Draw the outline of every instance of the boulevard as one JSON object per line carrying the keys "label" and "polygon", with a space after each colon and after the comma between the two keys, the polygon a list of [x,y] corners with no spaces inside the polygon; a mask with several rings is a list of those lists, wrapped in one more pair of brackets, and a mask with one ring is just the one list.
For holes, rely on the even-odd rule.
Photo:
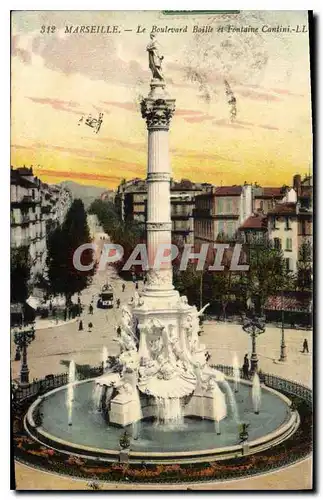
{"label": "boulevard", "polygon": [[[138,291],[132,281],[124,281],[116,273],[112,266],[108,266],[105,271],[99,271],[94,275],[92,283],[82,294],[81,299],[84,308],[81,318],[84,330],[78,331],[79,320],[59,324],[37,321],[36,337],[28,349],[28,364],[30,372],[30,380],[42,378],[49,374],[57,374],[65,372],[70,361],[74,360],[77,365],[100,365],[103,345],[108,349],[108,355],[118,355],[120,346],[113,340],[117,334],[116,330],[121,318],[121,306],[130,302],[136,291],[140,293],[143,286],[142,280],[138,284]],[[283,363],[279,362],[281,329],[268,324],[265,332],[257,338],[257,349],[260,370],[296,381],[310,387],[312,386],[312,331],[307,330],[285,329],[285,339],[287,347],[287,360]],[[200,341],[206,345],[211,356],[209,363],[231,365],[233,356],[237,355],[240,364],[242,365],[244,355],[251,352],[251,339],[242,329],[240,324],[211,320],[206,320],[203,325]],[[312,460],[309,458],[290,467],[264,476],[251,478],[224,483],[216,483],[204,485],[183,485],[180,489],[208,489],[212,490],[227,489],[239,490],[248,489],[274,489],[279,483],[279,489],[305,489],[310,488]],[[89,489],[89,482],[52,475],[17,463],[15,465],[17,489],[48,489],[52,490],[63,489]],[[113,286],[115,306],[111,309],[100,309],[96,307],[97,298],[103,285],[108,282]],[[14,361],[15,347],[13,343],[11,353],[13,379],[19,380],[20,361]],[[111,484],[105,483],[100,485],[100,489],[108,490],[119,489],[129,489],[129,485]],[[102,240],[102,231],[93,239],[99,246],[108,240]],[[304,338],[308,340],[309,354],[301,352]],[[94,307],[93,315],[88,312],[92,299]],[[153,485],[143,485],[141,489],[154,489]],[[94,327],[89,332],[88,325],[90,321]],[[174,489],[175,487],[165,485],[165,489]],[[119,307],[115,304],[118,298],[121,303]]]}

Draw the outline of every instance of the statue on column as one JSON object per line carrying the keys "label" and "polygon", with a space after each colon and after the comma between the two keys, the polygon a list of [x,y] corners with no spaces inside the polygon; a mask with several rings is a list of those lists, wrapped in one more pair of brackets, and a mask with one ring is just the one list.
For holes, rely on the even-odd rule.
{"label": "statue on column", "polygon": [[147,45],[147,49],[149,57],[149,67],[152,73],[154,79],[160,80],[164,80],[163,74],[162,71],[161,64],[164,58],[163,56],[159,54],[158,48],[157,45],[157,41],[155,40],[155,36],[152,32],[150,35],[151,42]]}

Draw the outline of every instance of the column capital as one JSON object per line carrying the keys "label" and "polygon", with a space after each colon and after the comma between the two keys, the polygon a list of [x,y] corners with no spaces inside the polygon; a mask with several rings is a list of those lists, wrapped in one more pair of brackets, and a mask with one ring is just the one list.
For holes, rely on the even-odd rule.
{"label": "column capital", "polygon": [[170,121],[175,111],[175,99],[162,98],[154,99],[147,97],[141,101],[141,113],[143,118],[146,119],[147,127],[148,130],[169,130]]}

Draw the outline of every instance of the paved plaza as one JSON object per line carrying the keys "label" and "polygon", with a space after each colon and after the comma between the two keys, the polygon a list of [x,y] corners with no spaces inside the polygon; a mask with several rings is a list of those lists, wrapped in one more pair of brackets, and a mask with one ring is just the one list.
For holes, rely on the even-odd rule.
{"label": "paved plaza", "polygon": [[[129,281],[125,282],[118,277],[113,268],[109,267],[105,272],[99,272],[94,276],[92,285],[82,293],[81,299],[85,309],[81,317],[84,331],[78,331],[79,321],[56,325],[46,325],[36,331],[36,340],[28,347],[28,363],[30,371],[30,379],[41,378],[50,373],[55,374],[66,371],[67,362],[74,360],[76,364],[98,365],[101,361],[102,347],[106,345],[109,355],[119,354],[119,345],[114,339],[121,314],[121,308],[101,309],[96,308],[97,298],[103,284],[109,281],[113,286],[115,297],[121,299],[121,305],[130,301],[135,292],[135,284]],[[259,357],[259,367],[264,371],[297,381],[311,387],[312,365],[312,331],[285,329],[285,340],[287,347],[287,362],[279,363],[281,329],[267,325],[266,331],[257,338],[257,349]],[[200,339],[211,355],[211,364],[232,364],[232,359],[235,353],[241,365],[245,354],[251,354],[251,339],[239,325],[214,321],[206,321],[203,326],[203,332]],[[205,485],[197,485],[196,489],[305,489],[310,488],[311,472],[311,460],[308,459],[287,469],[267,475],[228,483]],[[17,489],[87,489],[86,481],[74,481],[33,470],[20,464],[16,464]],[[15,347],[12,343],[12,374],[14,379],[19,378],[20,362],[14,361]],[[301,353],[304,337],[308,340],[309,354]],[[94,300],[94,313],[90,316],[88,309],[92,300]],[[89,332],[88,323],[93,322],[93,328]],[[139,292],[144,284],[139,281]],[[126,284],[124,293],[122,289],[122,283]],[[111,489],[112,485],[106,485],[106,489]],[[118,489],[124,488],[118,484]]]}

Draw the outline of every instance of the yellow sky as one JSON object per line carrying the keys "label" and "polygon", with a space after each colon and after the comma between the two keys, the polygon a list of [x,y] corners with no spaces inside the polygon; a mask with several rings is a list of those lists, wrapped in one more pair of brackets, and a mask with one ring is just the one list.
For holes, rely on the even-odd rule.
{"label": "yellow sky", "polygon": [[[174,179],[184,178],[221,185],[256,181],[262,185],[278,186],[290,182],[294,173],[307,174],[311,165],[312,140],[308,33],[272,33],[262,26],[295,28],[308,24],[306,12],[242,12],[238,15],[224,16],[166,16],[160,12],[15,12],[12,16],[12,128],[12,166],[33,165],[35,173],[47,182],[54,183],[67,180],[114,189],[122,178],[145,177],[147,152],[145,123],[140,114],[139,101],[149,90],[150,74],[146,49],[152,27],[187,27],[187,33],[159,33],[157,37],[164,60],[163,70],[167,81],[168,91],[176,101],[176,110],[170,129],[171,161]],[[118,26],[119,34],[66,34],[65,25]],[[104,113],[102,128],[98,134],[77,120],[90,113],[96,117],[100,111]],[[225,93],[224,80],[228,81],[237,101],[237,115],[235,123],[230,122],[230,108]],[[258,27],[258,33],[227,32],[228,25],[235,27]],[[197,34],[192,30],[195,25],[211,27],[213,32]],[[42,34],[42,27],[55,26],[55,32]],[[136,33],[138,25],[146,29],[146,33]]]}

